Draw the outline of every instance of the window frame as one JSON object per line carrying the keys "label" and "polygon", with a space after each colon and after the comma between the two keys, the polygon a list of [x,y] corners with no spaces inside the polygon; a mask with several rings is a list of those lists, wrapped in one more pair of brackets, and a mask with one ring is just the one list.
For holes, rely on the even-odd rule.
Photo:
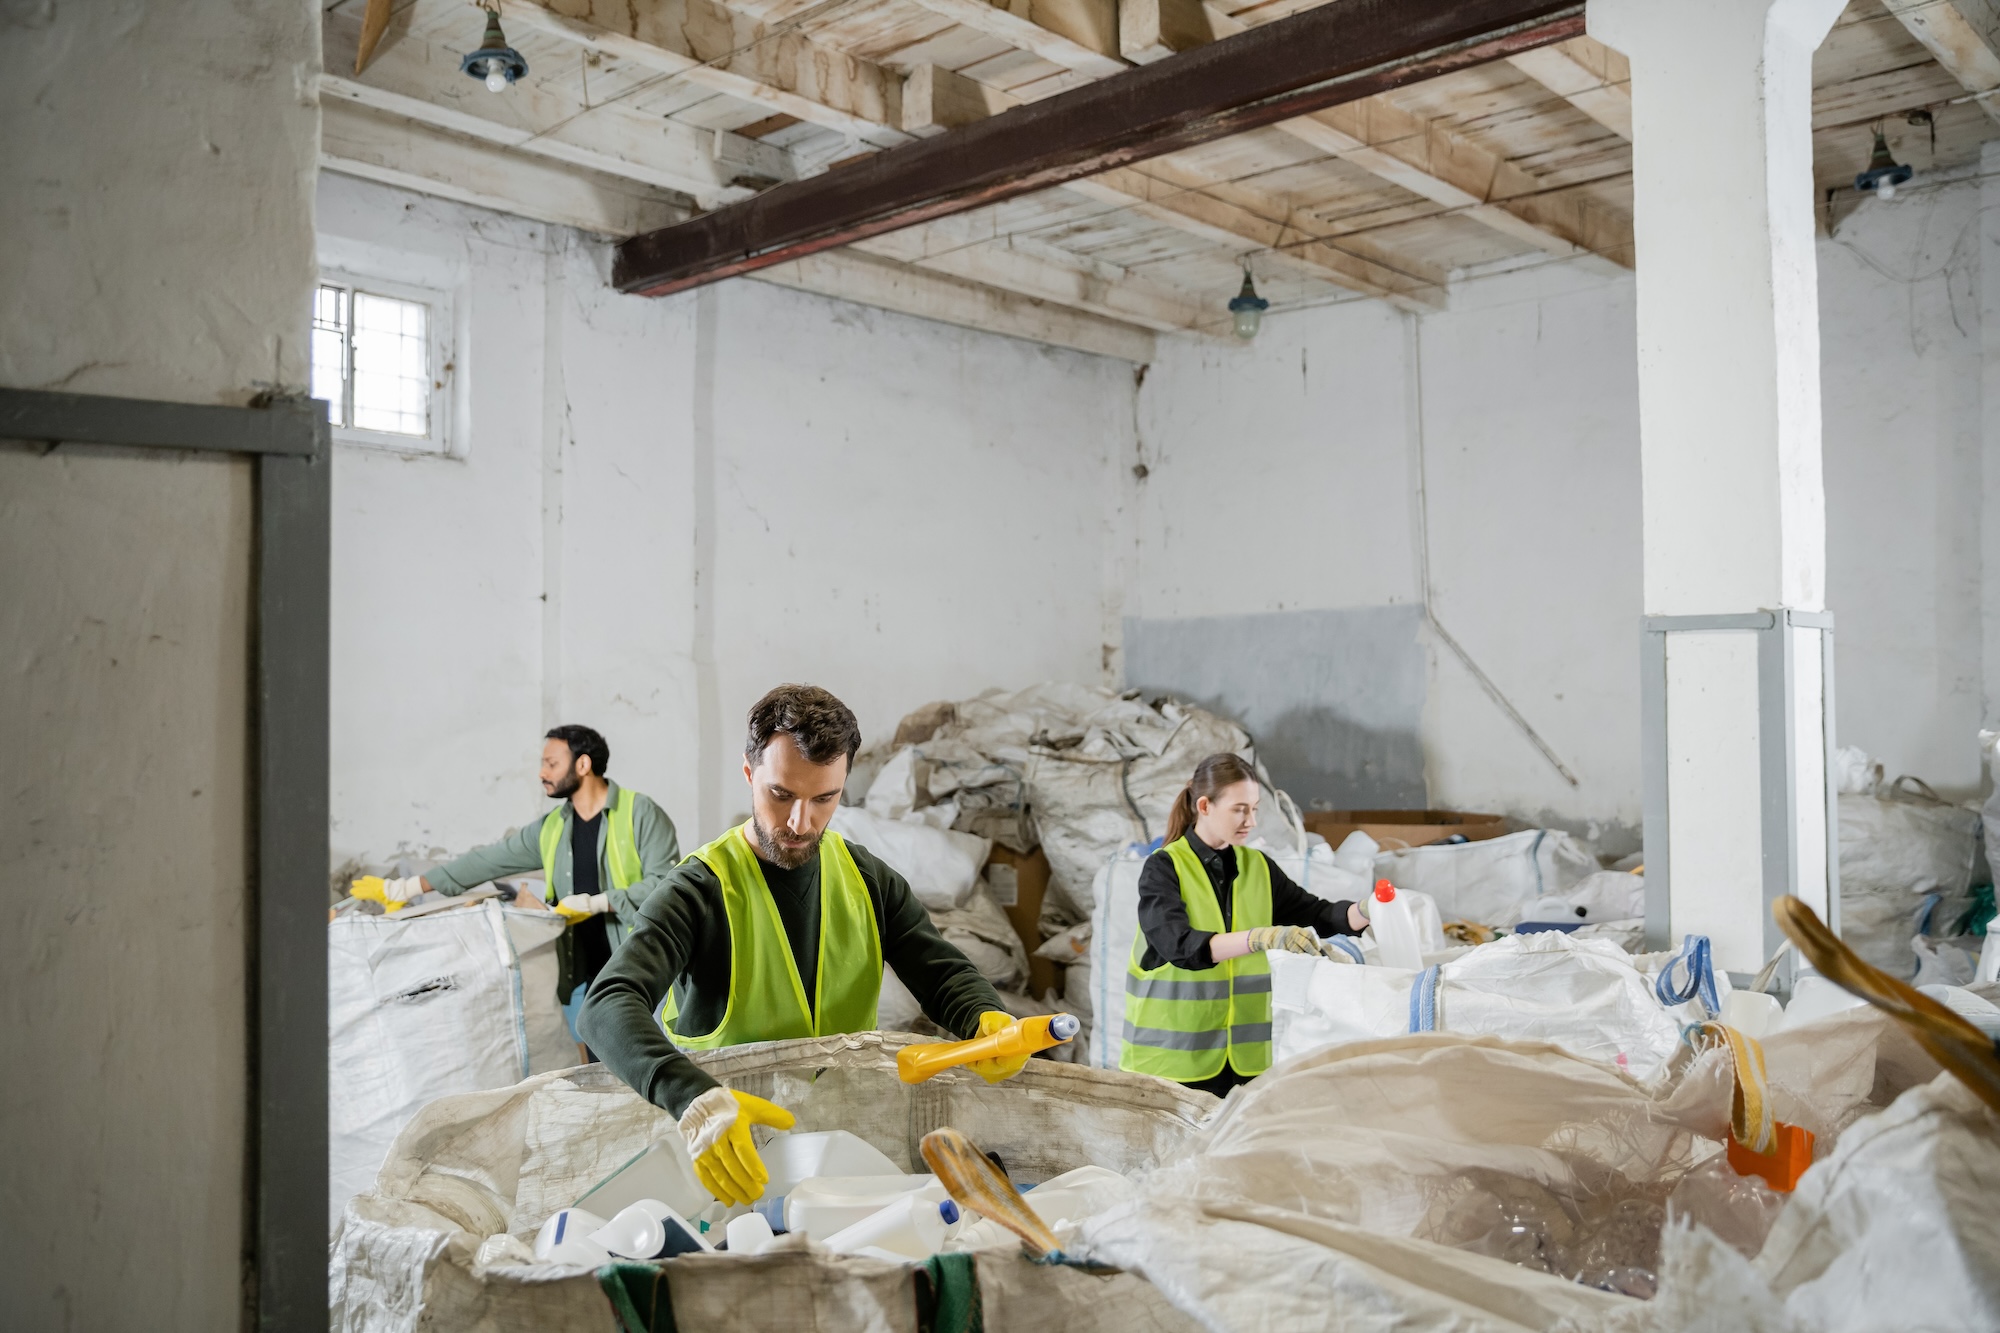
{"label": "window frame", "polygon": [[[431,375],[431,387],[427,409],[428,434],[419,436],[367,429],[349,424],[331,426],[334,443],[414,457],[463,458],[453,410],[454,384],[457,373],[456,339],[458,330],[452,290],[375,276],[349,267],[322,264],[314,284],[315,302],[320,287],[338,287],[347,293],[348,350],[342,378],[343,401],[339,415],[351,421],[353,414],[352,343],[356,293],[419,304],[426,308],[426,339]],[[313,332],[308,318],[308,339]]]}

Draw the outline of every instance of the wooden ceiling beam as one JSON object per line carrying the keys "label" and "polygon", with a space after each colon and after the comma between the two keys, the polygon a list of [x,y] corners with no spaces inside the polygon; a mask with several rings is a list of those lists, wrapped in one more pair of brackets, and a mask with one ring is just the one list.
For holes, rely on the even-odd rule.
{"label": "wooden ceiling beam", "polygon": [[729,132],[703,130],[655,117],[638,117],[619,104],[586,109],[526,79],[503,94],[494,94],[459,72],[457,58],[411,34],[378,50],[362,76],[349,75],[362,29],[352,18],[330,11],[323,16],[322,99],[347,101],[489,142],[683,193],[707,209],[738,200],[799,174],[788,152]]}
{"label": "wooden ceiling beam", "polygon": [[507,23],[539,31],[842,133],[879,148],[906,142],[909,137],[900,129],[902,77],[895,72],[814,41],[799,30],[765,23],[711,0],[496,0]]}
{"label": "wooden ceiling beam", "polygon": [[[1983,93],[2000,90],[2000,5],[1993,0],[1883,0],[1883,4],[1968,92]],[[2000,121],[2000,97],[1980,98],[1979,103],[1995,121]]]}
{"label": "wooden ceiling beam", "polygon": [[1629,63],[1623,55],[1586,36],[1508,57],[1514,67],[1628,142],[1633,138]]}
{"label": "wooden ceiling beam", "polygon": [[675,227],[635,237],[618,248],[613,281],[622,290],[659,295],[765,267],[922,222],[1073,181],[1577,35],[1583,15],[1575,0],[1339,0],[1163,62],[1135,69],[810,179],[793,182]]}
{"label": "wooden ceiling beam", "polygon": [[[1296,213],[1288,206],[1240,184],[1218,182],[1171,155],[1149,160],[1141,170],[1111,172],[1074,186],[1090,198],[1142,215],[1234,250],[1268,248],[1278,234],[1294,245],[1328,229],[1319,224],[1296,225]],[[1409,308],[1427,308],[1441,300],[1445,278],[1432,272],[1409,283],[1410,265],[1372,242],[1358,239],[1339,245],[1304,245],[1289,260],[1359,294],[1386,299]],[[1009,95],[947,70],[926,66],[911,72],[904,93],[905,127],[921,134],[971,124],[1021,104]],[[1197,199],[1184,197],[1195,192],[1229,197]]]}
{"label": "wooden ceiling beam", "polygon": [[[469,138],[343,99],[323,106],[320,163],[327,170],[537,221],[616,238],[688,216],[685,204],[643,184]],[[756,280],[955,325],[1143,363],[1154,356],[1155,336],[1150,328],[938,272],[912,268],[866,254],[832,253],[757,273]]]}
{"label": "wooden ceiling beam", "polygon": [[1118,0],[1015,0],[1011,3],[994,3],[989,0],[913,0],[921,7],[1062,67],[1096,78],[1119,73],[1128,66],[1120,51]]}
{"label": "wooden ceiling beam", "polygon": [[[1385,97],[1371,97],[1278,123],[1277,130],[1524,244],[1564,257],[1590,252],[1630,256],[1630,221],[1598,209],[1586,219],[1578,206],[1561,209],[1516,202],[1542,189],[1532,176],[1477,141],[1440,122],[1412,114]],[[1252,30],[1197,0],[1122,0],[1123,39],[1128,57],[1143,63]]]}

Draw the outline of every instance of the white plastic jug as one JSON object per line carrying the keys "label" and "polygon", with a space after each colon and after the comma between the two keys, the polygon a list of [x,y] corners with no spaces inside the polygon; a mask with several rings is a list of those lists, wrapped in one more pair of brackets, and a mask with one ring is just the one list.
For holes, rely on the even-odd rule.
{"label": "white plastic jug", "polygon": [[1818,974],[1806,974],[1798,977],[1794,983],[1792,997],[1776,1030],[1786,1031],[1851,1008],[1863,1006],[1866,1002]]}
{"label": "white plastic jug", "polygon": [[787,1196],[798,1183],[816,1177],[903,1176],[903,1170],[868,1142],[845,1130],[777,1134],[760,1151],[770,1176],[763,1198],[774,1199]]}
{"label": "white plastic jug", "polygon": [[593,1234],[606,1225],[603,1218],[581,1208],[560,1209],[548,1218],[539,1230],[533,1249],[537,1261],[597,1268],[610,1261],[608,1248],[592,1238]]}
{"label": "white plastic jug", "polygon": [[1369,916],[1372,930],[1378,946],[1378,962],[1382,965],[1415,971],[1423,970],[1421,935],[1409,903],[1386,878],[1376,881]]}
{"label": "white plastic jug", "polygon": [[871,1215],[906,1195],[917,1195],[937,1204],[948,1196],[935,1175],[855,1176],[851,1177],[818,1177],[799,1182],[786,1194],[783,1213],[787,1230],[824,1240]]}
{"label": "white plastic jug", "polygon": [[766,1220],[759,1214],[753,1212],[739,1215],[728,1222],[726,1229],[727,1248],[730,1253],[740,1255],[760,1253],[774,1241],[774,1235]]}
{"label": "white plastic jug", "polygon": [[871,1249],[881,1249],[911,1259],[925,1259],[938,1252],[945,1243],[951,1221],[958,1217],[955,1206],[912,1195],[906,1195],[846,1228],[826,1238],[825,1246],[836,1253],[852,1254]]}
{"label": "white plastic jug", "polygon": [[611,1217],[643,1199],[661,1200],[685,1218],[695,1218],[711,1203],[711,1196],[696,1178],[680,1134],[674,1130],[601,1181],[575,1203],[602,1217]]}
{"label": "white plastic jug", "polygon": [[589,1236],[590,1240],[616,1255],[627,1259],[648,1260],[713,1249],[697,1227],[664,1202],[653,1199],[642,1199],[623,1210]]}
{"label": "white plastic jug", "polygon": [[1078,1222],[1135,1196],[1136,1188],[1127,1177],[1103,1167],[1087,1165],[1055,1177],[1026,1192],[1022,1199],[1050,1229],[1067,1222]]}

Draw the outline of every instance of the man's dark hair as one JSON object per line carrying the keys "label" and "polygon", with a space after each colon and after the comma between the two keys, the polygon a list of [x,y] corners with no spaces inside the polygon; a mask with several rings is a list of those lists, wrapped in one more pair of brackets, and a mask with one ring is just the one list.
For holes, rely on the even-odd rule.
{"label": "man's dark hair", "polygon": [[850,766],[862,743],[858,722],[853,712],[829,691],[812,685],[784,684],[769,691],[749,710],[745,757],[755,767],[773,736],[780,733],[789,735],[803,756],[813,764],[827,764],[844,755]]}
{"label": "man's dark hair", "polygon": [[610,756],[607,742],[601,734],[590,727],[579,725],[561,725],[546,732],[546,738],[563,741],[570,751],[572,764],[579,755],[588,755],[592,761],[591,772],[602,778],[607,770]]}

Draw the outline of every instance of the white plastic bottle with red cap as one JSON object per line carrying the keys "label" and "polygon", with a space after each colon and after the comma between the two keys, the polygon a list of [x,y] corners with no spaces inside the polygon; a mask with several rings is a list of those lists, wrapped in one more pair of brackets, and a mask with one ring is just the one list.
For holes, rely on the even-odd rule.
{"label": "white plastic bottle with red cap", "polygon": [[1380,878],[1376,883],[1368,914],[1378,947],[1378,960],[1381,965],[1416,971],[1423,969],[1420,935],[1408,899],[1399,894],[1389,880]]}

